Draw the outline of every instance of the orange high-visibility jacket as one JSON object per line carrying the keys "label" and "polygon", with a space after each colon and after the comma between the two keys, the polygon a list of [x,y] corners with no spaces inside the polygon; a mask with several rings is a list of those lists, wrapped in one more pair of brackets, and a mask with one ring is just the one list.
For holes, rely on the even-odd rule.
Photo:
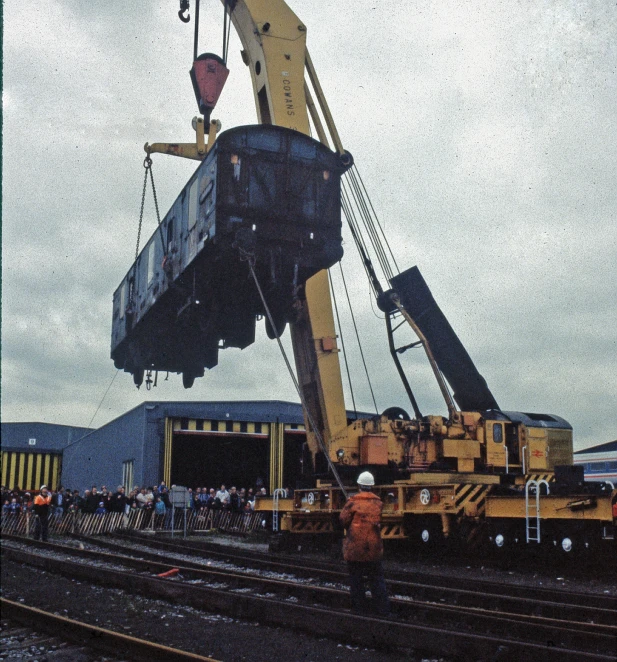
{"label": "orange high-visibility jacket", "polygon": [[352,562],[372,562],[380,560],[383,555],[383,545],[380,534],[380,520],[383,504],[380,498],[371,492],[361,492],[349,498],[340,515],[340,522],[347,530],[347,536],[343,544],[343,552],[345,561]]}
{"label": "orange high-visibility jacket", "polygon": [[34,513],[40,517],[47,517],[49,511],[49,507],[51,503],[51,494],[46,497],[39,493],[34,500]]}
{"label": "orange high-visibility jacket", "polygon": [[45,498],[42,494],[38,494],[35,498],[34,500],[34,504],[35,506],[39,506],[50,505],[51,503],[51,495],[47,494],[49,495]]}

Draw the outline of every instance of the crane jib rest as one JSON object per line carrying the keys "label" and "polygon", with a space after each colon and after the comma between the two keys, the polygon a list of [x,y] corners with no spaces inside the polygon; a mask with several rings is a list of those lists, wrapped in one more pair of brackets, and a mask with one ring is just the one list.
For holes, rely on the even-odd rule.
{"label": "crane jib rest", "polygon": [[268,125],[237,127],[222,133],[161,222],[114,293],[111,356],[117,368],[132,373],[137,384],[141,383],[144,370],[181,372],[186,386],[218,362],[218,349],[228,347],[244,348],[254,341],[256,317],[264,314],[264,307],[250,274],[249,259],[254,267],[279,333],[287,322],[294,320],[294,302],[303,296],[303,286],[310,277],[336,263],[342,256],[340,178],[345,169],[339,156],[314,139],[290,129]]}

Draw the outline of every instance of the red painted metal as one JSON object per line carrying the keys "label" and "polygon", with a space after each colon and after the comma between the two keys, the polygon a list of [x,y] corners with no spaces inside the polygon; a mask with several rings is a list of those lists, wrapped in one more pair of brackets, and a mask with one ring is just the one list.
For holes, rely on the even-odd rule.
{"label": "red painted metal", "polygon": [[173,568],[166,572],[161,573],[156,575],[160,578],[165,578],[172,577],[178,574],[179,572],[179,568]]}
{"label": "red painted metal", "polygon": [[205,116],[208,121],[212,110],[216,104],[227,79],[229,72],[223,60],[217,55],[210,53],[206,53],[201,55],[196,59],[190,72],[192,82],[200,112]]}

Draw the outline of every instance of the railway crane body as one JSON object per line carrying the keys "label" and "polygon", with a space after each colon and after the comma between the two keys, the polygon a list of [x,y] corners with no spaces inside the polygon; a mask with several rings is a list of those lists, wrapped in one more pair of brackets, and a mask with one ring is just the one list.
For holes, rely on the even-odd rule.
{"label": "railway crane body", "polygon": [[[598,543],[615,551],[617,491],[609,484],[587,484],[573,465],[572,426],[558,415],[503,411],[432,296],[417,267],[392,275],[383,289],[367,256],[362,258],[385,318],[390,348],[414,409],[413,417],[397,406],[369,419],[348,420],[344,402],[338,344],[327,270],[341,258],[341,178],[354,161],[344,150],[306,46],[307,28],[283,0],[222,0],[242,43],[242,58],[251,75],[258,125],[230,130],[217,137],[218,124],[206,99],[218,97],[225,74],[216,56],[195,54],[192,78],[200,110],[207,116],[195,119],[195,144],[159,143],[145,146],[149,154],[159,152],[203,161],[115,293],[112,350],[116,366],[134,374],[136,384],[149,369],[183,372],[185,387],[215,364],[220,347],[247,347],[254,339],[256,317],[267,315],[269,337],[278,337],[289,322],[300,398],[305,412],[311,483],[296,491],[293,504],[280,514],[280,529],[295,534],[338,532],[338,515],[346,499],[346,488],[362,469],[371,469],[378,481],[377,491],[385,503],[381,532],[384,538],[414,538],[429,544],[452,540],[473,543],[483,538],[498,546],[547,542],[566,552]],[[398,361],[393,328],[402,324],[411,329],[424,349],[444,399],[448,415],[422,415]],[[258,508],[272,509],[273,503],[261,499]]]}

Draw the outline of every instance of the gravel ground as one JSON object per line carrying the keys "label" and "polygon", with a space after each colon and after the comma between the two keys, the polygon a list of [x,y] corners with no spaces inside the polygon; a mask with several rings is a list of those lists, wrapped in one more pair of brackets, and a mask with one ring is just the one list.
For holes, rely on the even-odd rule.
{"label": "gravel ground", "polygon": [[[128,594],[121,590],[101,587],[53,575],[40,570],[5,561],[2,565],[2,593],[4,597],[56,612],[62,615],[226,661],[245,660],[270,662],[274,657],[294,661],[351,660],[359,662],[398,661],[418,662],[438,659],[372,650],[342,643],[207,612],[207,604],[203,611]],[[392,553],[384,564],[391,570],[423,571],[446,576],[482,579],[507,584],[542,586],[591,593],[617,595],[617,580],[594,577],[580,578],[576,568],[571,572],[549,566],[540,571],[529,568],[506,570],[482,564],[481,559],[469,563],[445,564],[424,559],[404,560],[401,555]],[[246,538],[225,535],[207,536],[207,541],[236,546],[244,550],[268,551],[267,538],[258,535]],[[336,553],[303,549],[302,553],[319,560],[336,560]],[[70,542],[60,538],[59,542]]]}
{"label": "gravel ground", "polygon": [[[436,559],[432,561],[425,556],[409,558],[400,549],[391,554],[386,547],[384,562],[385,571],[425,572],[446,577],[462,577],[507,584],[537,586],[578,592],[603,594],[617,596],[617,577],[612,569],[600,564],[592,565],[588,559],[580,563],[560,564],[547,560],[535,562],[531,560],[522,560],[516,564],[515,569],[505,569],[487,560],[485,564],[481,558],[465,559]],[[247,537],[242,537],[223,534],[217,534],[208,537],[200,536],[188,537],[192,541],[205,541],[222,545],[231,545],[242,549],[268,552],[268,538],[259,534]],[[313,549],[301,549],[302,555],[319,561],[340,562],[342,570],[345,565],[336,547],[334,552],[330,550],[320,551]]]}

